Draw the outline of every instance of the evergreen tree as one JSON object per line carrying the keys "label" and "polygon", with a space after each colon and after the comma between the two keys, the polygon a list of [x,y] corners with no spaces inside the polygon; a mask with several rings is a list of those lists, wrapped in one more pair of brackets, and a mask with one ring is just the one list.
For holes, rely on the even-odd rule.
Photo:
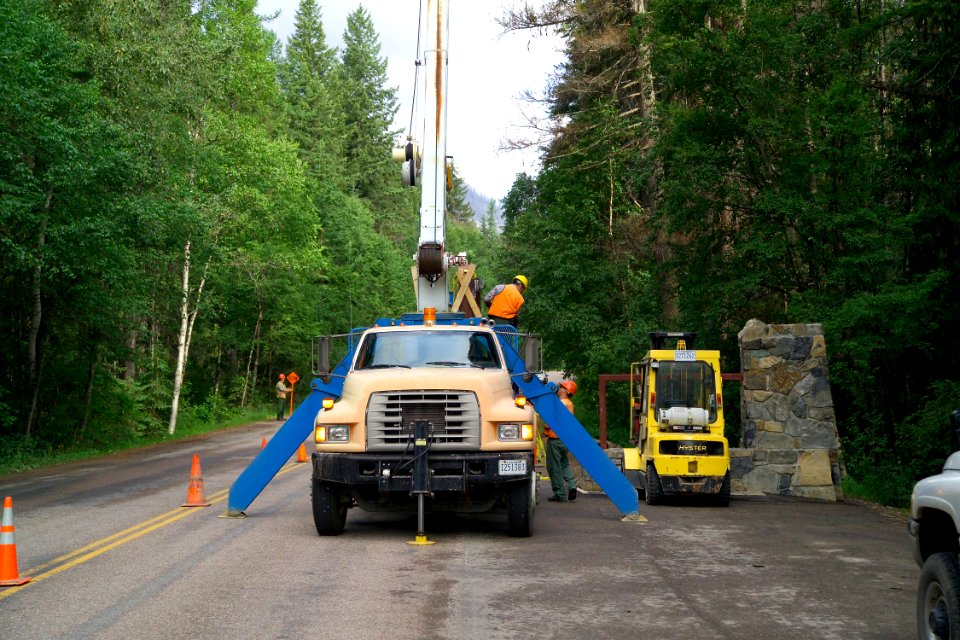
{"label": "evergreen tree", "polygon": [[371,17],[361,5],[348,16],[341,62],[339,85],[346,131],[346,157],[350,186],[361,197],[376,202],[398,184],[397,170],[390,159],[394,136],[391,132],[392,122],[398,108],[395,88],[387,88],[386,60],[381,58],[379,38],[374,29]]}
{"label": "evergreen tree", "polygon": [[452,171],[452,181],[453,189],[446,189],[446,213],[448,220],[466,224],[474,224],[475,213],[472,208],[467,202],[467,186],[454,167]]}
{"label": "evergreen tree", "polygon": [[335,177],[338,183],[344,181],[345,161],[344,118],[338,90],[335,83],[337,60],[335,49],[328,47],[321,19],[321,12],[316,0],[301,0],[296,16],[294,33],[287,43],[285,57],[281,63],[279,76],[285,99],[289,122],[289,135],[299,145],[301,157],[307,165],[311,174],[318,180],[327,180]]}

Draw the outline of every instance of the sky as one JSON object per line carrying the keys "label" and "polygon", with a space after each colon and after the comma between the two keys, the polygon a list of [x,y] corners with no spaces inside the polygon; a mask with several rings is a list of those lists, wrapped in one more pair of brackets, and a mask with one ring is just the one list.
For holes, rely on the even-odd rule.
{"label": "sky", "polygon": [[[505,8],[520,3],[507,0],[450,0],[450,32],[448,61],[447,154],[453,156],[458,175],[476,191],[498,200],[505,196],[518,173],[536,174],[539,169],[538,153],[534,148],[523,151],[501,151],[500,147],[507,138],[536,139],[537,135],[526,126],[529,120],[544,115],[541,107],[521,99],[524,92],[542,95],[556,66],[563,62],[562,41],[558,36],[526,33],[504,33],[494,20],[503,14]],[[362,5],[370,15],[381,44],[381,56],[388,61],[388,85],[397,88],[398,108],[395,124],[406,135],[411,120],[420,0],[318,0],[328,46],[341,47],[347,15]],[[263,16],[281,12],[276,19],[265,24],[285,43],[294,30],[294,20],[299,0],[258,0],[257,13]],[[540,6],[544,0],[527,0],[530,5]],[[414,133],[418,138],[420,125],[414,122]]]}

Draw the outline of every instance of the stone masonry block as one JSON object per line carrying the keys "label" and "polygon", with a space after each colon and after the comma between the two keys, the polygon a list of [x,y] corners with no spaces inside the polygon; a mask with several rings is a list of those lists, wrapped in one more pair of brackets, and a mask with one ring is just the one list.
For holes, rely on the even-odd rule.
{"label": "stone masonry block", "polygon": [[791,391],[795,384],[804,376],[797,369],[786,364],[780,364],[770,368],[770,388],[771,390],[785,395]]}
{"label": "stone masonry block", "polygon": [[825,337],[821,335],[812,336],[812,340],[810,352],[811,357],[823,358],[826,357],[826,350]]}
{"label": "stone masonry block", "polygon": [[762,403],[764,402],[773,396],[773,392],[762,390],[746,390],[742,392],[742,398],[744,401]]}
{"label": "stone masonry block", "polygon": [[759,348],[762,340],[768,329],[766,323],[756,319],[750,319],[738,334],[738,340],[741,349],[749,350]]}
{"label": "stone masonry block", "polygon": [[776,337],[773,345],[770,349],[771,356],[777,356],[781,358],[789,358],[794,350],[795,339],[789,335],[785,335]]}
{"label": "stone masonry block", "polygon": [[822,449],[826,450],[839,448],[838,436],[834,425],[829,423],[806,420],[802,428],[798,447],[804,449]]}
{"label": "stone masonry block", "polygon": [[824,408],[833,406],[831,391],[828,377],[818,378],[811,389],[809,402],[811,407]]}
{"label": "stone masonry block", "polygon": [[767,390],[767,374],[766,370],[748,370],[743,373],[742,388],[748,390]]}
{"label": "stone masonry block", "polygon": [[813,337],[804,336],[804,337],[795,338],[793,351],[790,355],[790,359],[796,361],[803,361],[807,359],[810,354],[813,340]]}
{"label": "stone masonry block", "polygon": [[764,432],[758,431],[757,436],[757,447],[767,449],[797,449],[800,441],[796,438],[783,433],[769,432]]}
{"label": "stone masonry block", "polygon": [[820,450],[804,451],[799,454],[797,465],[797,472],[793,481],[794,486],[817,486],[832,485],[831,465],[828,451],[822,449]]}
{"label": "stone masonry block", "polygon": [[801,454],[796,449],[789,449],[785,450],[772,450],[768,451],[768,462],[771,464],[786,465],[796,465],[798,459]]}
{"label": "stone masonry block", "polygon": [[757,420],[756,423],[758,432],[784,433],[784,427],[783,423],[775,421],[769,421]]}

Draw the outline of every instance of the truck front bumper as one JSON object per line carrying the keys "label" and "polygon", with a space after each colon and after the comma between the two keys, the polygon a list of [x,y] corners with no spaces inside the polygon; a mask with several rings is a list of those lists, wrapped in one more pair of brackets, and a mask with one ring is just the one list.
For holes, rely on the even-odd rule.
{"label": "truck front bumper", "polygon": [[[461,493],[484,489],[497,490],[506,485],[529,481],[533,468],[533,452],[481,452],[473,453],[451,452],[429,452],[428,459],[430,491]],[[411,453],[336,453],[314,452],[312,456],[313,479],[341,484],[367,491],[374,489],[380,493],[411,492],[413,480],[413,462]],[[513,473],[501,474],[501,461],[521,461],[525,463],[523,473],[515,473],[517,465],[511,465]]]}

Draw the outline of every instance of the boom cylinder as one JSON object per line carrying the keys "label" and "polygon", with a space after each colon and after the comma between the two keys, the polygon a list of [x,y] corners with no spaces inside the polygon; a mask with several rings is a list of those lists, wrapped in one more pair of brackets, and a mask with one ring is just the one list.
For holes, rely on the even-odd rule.
{"label": "boom cylinder", "polygon": [[420,230],[417,259],[418,280],[417,285],[418,311],[430,306],[446,312],[450,306],[445,255],[446,138],[447,41],[448,37],[448,0],[427,0],[427,47],[424,53],[425,119],[421,189]]}

